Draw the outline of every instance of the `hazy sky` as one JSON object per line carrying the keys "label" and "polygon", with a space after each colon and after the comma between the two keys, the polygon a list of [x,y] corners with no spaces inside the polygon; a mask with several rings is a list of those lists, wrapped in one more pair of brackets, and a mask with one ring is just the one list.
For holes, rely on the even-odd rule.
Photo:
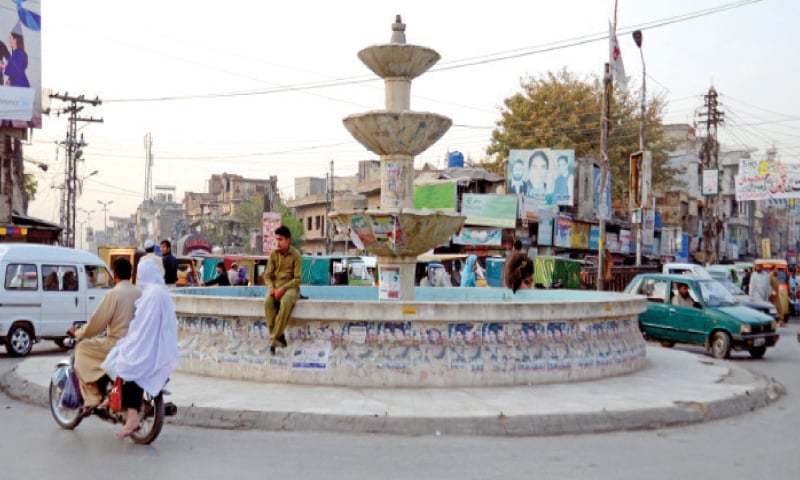
{"label": "hazy sky", "polygon": [[[393,15],[400,13],[407,24],[407,41],[435,48],[442,56],[442,63],[495,52],[529,47],[607,30],[613,2],[606,0],[456,2],[402,1],[275,2],[148,1],[43,0],[43,85],[54,90],[88,94],[110,100],[90,113],[104,117],[106,123],[82,128],[88,143],[80,172],[100,171],[88,181],[78,206],[95,211],[92,223],[102,229],[102,216],[97,200],[113,200],[111,215],[129,215],[141,201],[144,182],[143,136],[152,132],[156,162],[154,184],[174,184],[181,191],[202,191],[210,174],[228,172],[263,178],[278,174],[281,191],[291,196],[294,176],[324,175],[330,160],[335,161],[337,175],[354,173],[358,160],[374,158],[345,131],[340,119],[349,114],[383,107],[383,85],[377,82],[306,91],[226,98],[138,103],[110,102],[116,99],[252,90],[371,74],[355,55],[365,45],[388,42]],[[711,81],[721,93],[730,122],[722,134],[724,142],[762,149],[774,143],[785,158],[796,158],[800,145],[800,99],[798,95],[800,1],[767,0],[737,9],[644,32],[649,91],[671,99],[667,122],[691,122]],[[489,64],[429,73],[413,82],[412,108],[446,114],[457,124],[488,128],[496,121],[502,100],[516,91],[520,78],[566,67],[584,76],[600,72],[609,48],[606,41]],[[57,218],[58,191],[49,188],[63,181],[63,155],[52,142],[64,138],[65,121],[48,117],[26,150],[26,157],[50,163],[50,171],[38,174],[40,191],[29,213],[52,221]],[[731,0],[620,0],[619,28],[726,4]],[[480,159],[488,142],[491,129],[455,127],[417,161],[441,164],[447,149],[456,149]],[[632,39],[626,34],[619,39],[631,83],[640,83],[640,60]]]}

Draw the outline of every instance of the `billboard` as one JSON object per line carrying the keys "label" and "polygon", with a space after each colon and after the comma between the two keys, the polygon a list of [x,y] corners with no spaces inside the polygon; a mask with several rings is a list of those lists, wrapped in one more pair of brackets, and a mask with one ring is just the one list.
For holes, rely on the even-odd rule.
{"label": "billboard", "polygon": [[517,216],[517,196],[509,195],[481,194],[464,194],[462,197],[462,214],[467,217],[465,223],[471,225],[475,225],[502,228],[515,228]]}
{"label": "billboard", "polygon": [[279,213],[271,212],[264,212],[262,218],[263,255],[269,256],[273,251],[277,249],[277,241],[274,233],[277,228],[281,226],[282,222],[281,216]]}
{"label": "billboard", "polygon": [[41,5],[39,1],[14,0],[2,0],[0,12],[0,116],[3,126],[18,128],[40,128],[42,123],[41,72],[41,20],[40,13]]}
{"label": "billboard", "polygon": [[456,212],[457,186],[455,182],[447,182],[443,183],[438,183],[414,186],[413,203],[415,209],[432,209],[449,212]]}
{"label": "billboard", "polygon": [[566,248],[571,248],[571,241],[573,222],[571,216],[563,214],[558,216],[555,225],[554,246]]}
{"label": "billboard", "polygon": [[501,246],[502,242],[502,229],[482,228],[477,228],[463,227],[459,233],[453,236],[453,243],[462,245],[479,246]]}
{"label": "billboard", "polygon": [[612,209],[611,194],[611,176],[610,171],[607,173],[605,195],[605,201],[601,203],[601,168],[598,166],[594,166],[593,173],[593,207],[598,219],[610,220]]}
{"label": "billboard", "polygon": [[531,150],[511,150],[509,153],[507,179],[507,193],[533,200],[540,210],[560,205],[570,206],[574,205],[574,191],[575,155],[574,150],[558,150],[542,148]]}
{"label": "billboard", "polygon": [[783,199],[800,198],[800,173],[795,165],[789,166],[779,162],[766,160],[756,161],[749,159],[743,159],[740,163],[739,173],[735,178],[735,195],[737,201]]}

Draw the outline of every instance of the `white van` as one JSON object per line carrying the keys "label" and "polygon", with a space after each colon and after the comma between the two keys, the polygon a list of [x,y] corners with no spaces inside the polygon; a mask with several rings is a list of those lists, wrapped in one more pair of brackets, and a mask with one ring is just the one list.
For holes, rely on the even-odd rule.
{"label": "white van", "polygon": [[89,252],[60,247],[30,244],[12,244],[0,244],[0,272],[3,280],[0,286],[0,340],[10,356],[26,356],[31,350],[34,343],[42,339],[51,340],[62,346],[68,329],[75,321],[87,321],[103,297],[113,286],[111,274],[102,260]]}

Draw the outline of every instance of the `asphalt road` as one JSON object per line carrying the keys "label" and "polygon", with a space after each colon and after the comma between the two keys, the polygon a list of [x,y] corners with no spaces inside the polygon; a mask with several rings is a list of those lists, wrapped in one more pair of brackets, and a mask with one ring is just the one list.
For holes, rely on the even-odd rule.
{"label": "asphalt road", "polygon": [[[544,438],[402,437],[375,435],[303,434],[196,429],[167,425],[155,444],[146,448],[114,438],[115,427],[91,418],[73,432],[61,431],[52,420],[48,410],[21,403],[0,394],[0,479],[144,478],[231,479],[299,478],[342,479],[388,478],[467,479],[553,478],[566,479],[744,479],[797,480],[800,476],[800,347],[797,341],[798,323],[782,329],[783,339],[763,360],[750,360],[745,352],[736,354],[733,360],[742,366],[772,376],[785,385],[788,392],[778,403],[750,414],[707,424],[661,430]],[[53,356],[54,360],[62,355],[43,344],[33,354]],[[0,355],[0,373],[12,368],[16,360]],[[700,349],[686,348],[702,356]]]}

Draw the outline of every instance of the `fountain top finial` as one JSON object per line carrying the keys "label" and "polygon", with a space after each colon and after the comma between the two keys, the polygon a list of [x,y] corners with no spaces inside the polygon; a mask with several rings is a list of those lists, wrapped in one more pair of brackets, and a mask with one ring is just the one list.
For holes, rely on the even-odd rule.
{"label": "fountain top finial", "polygon": [[406,26],[402,21],[401,15],[397,14],[395,20],[395,21],[392,25],[392,30],[391,43],[396,44],[406,44],[405,32]]}

